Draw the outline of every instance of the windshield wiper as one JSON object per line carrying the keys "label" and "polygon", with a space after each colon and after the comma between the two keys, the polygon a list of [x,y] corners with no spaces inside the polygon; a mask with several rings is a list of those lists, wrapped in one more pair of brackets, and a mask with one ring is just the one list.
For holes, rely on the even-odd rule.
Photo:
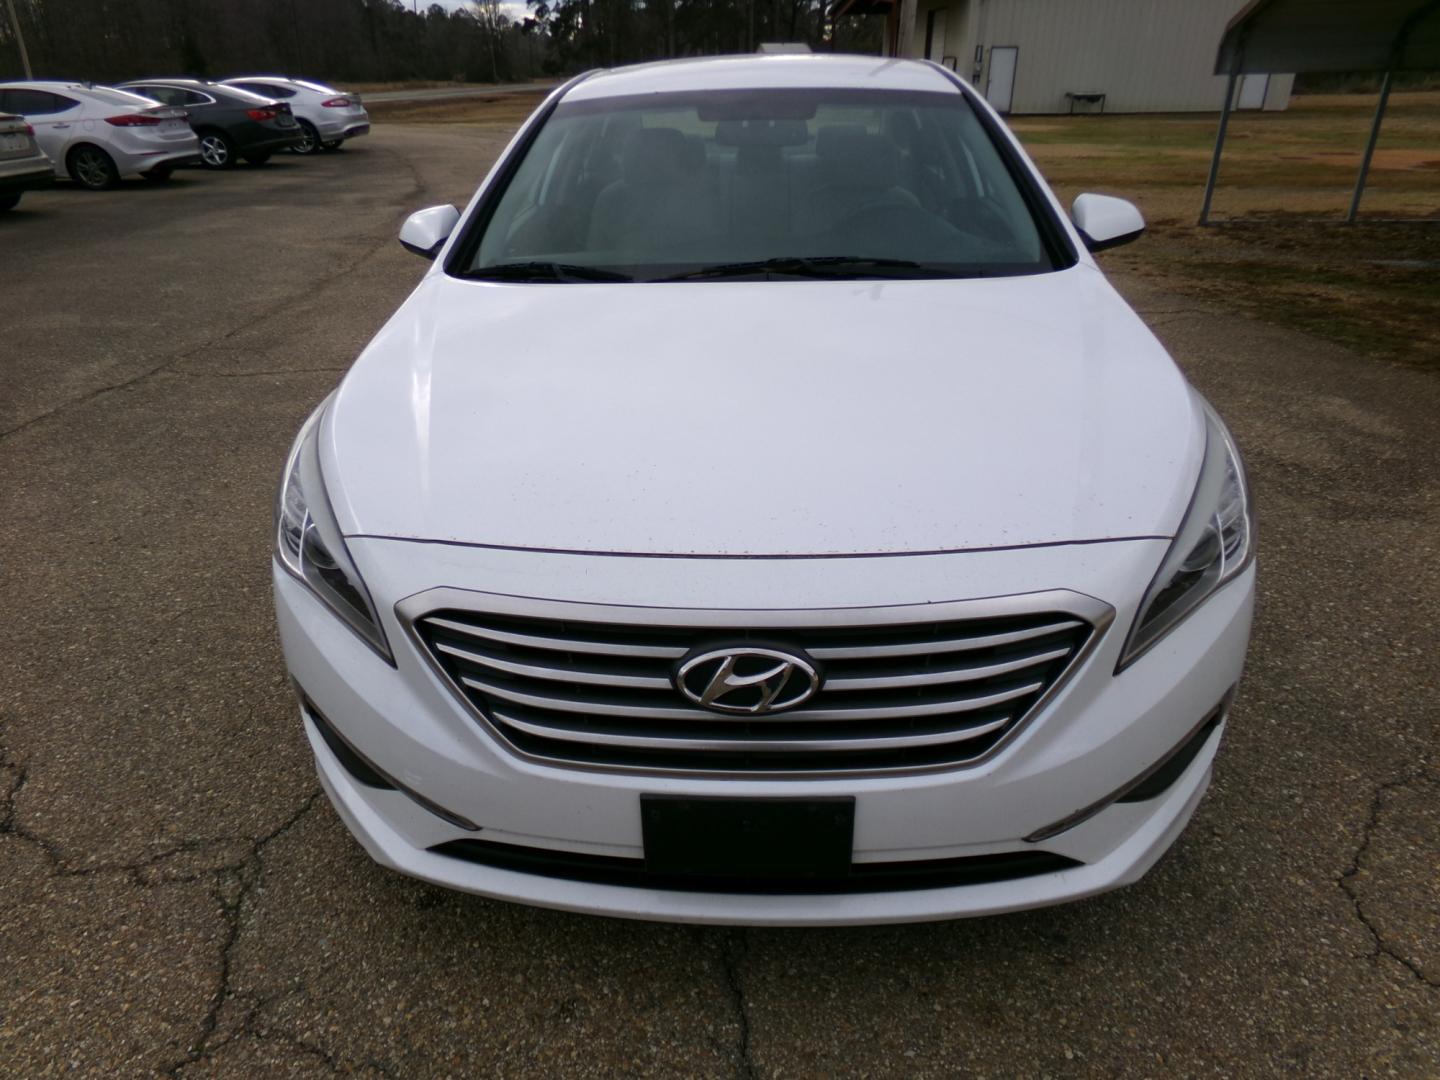
{"label": "windshield wiper", "polygon": [[[661,281],[757,277],[773,274],[818,279],[947,277],[961,276],[952,271],[910,260],[887,258],[837,255],[810,257],[780,257],[762,260],[718,264],[657,279]],[[968,272],[965,276],[980,276]]]}
{"label": "windshield wiper", "polygon": [[634,280],[630,275],[594,267],[546,261],[531,261],[498,264],[469,270],[464,276],[469,279],[514,282],[628,282]]}

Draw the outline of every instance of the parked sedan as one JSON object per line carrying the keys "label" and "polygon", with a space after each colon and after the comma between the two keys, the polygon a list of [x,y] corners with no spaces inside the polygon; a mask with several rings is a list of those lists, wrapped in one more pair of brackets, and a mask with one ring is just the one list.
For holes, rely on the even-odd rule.
{"label": "parked sedan", "polygon": [[480,895],[595,913],[718,924],[874,923],[997,913],[1088,896],[1138,880],[1177,838],[1207,789],[1247,650],[1256,580],[1254,512],[1236,440],[1105,276],[1092,254],[1138,238],[1144,218],[1124,199],[1082,193],[1066,216],[1014,136],[978,91],[938,64],[856,57],[782,55],[683,61],[586,74],[556,91],[524,126],[462,213],[447,205],[418,211],[399,237],[433,266],[299,433],[283,475],[276,515],[274,586],[282,644],[322,783],[344,822],[382,865]]}
{"label": "parked sedan", "polygon": [[156,182],[168,179],[174,167],[199,160],[199,143],[188,125],[185,110],[159,105],[153,100],[113,88],[66,82],[17,82],[0,84],[0,111],[20,115],[32,126],[35,140],[50,160],[55,175],[67,175],[83,186],[97,191],[115,186],[121,178],[137,175]]}
{"label": "parked sedan", "polygon": [[24,191],[48,186],[53,180],[53,168],[50,161],[39,148],[33,137],[33,129],[19,116],[0,113],[0,212],[15,208]]}
{"label": "parked sedan", "polygon": [[121,84],[122,88],[166,104],[184,108],[189,114],[191,125],[199,139],[201,163],[208,168],[231,168],[239,157],[254,165],[264,164],[275,152],[293,147],[303,141],[303,134],[287,104],[234,87],[197,79],[168,78],[141,80]]}
{"label": "parked sedan", "polygon": [[263,96],[287,102],[305,134],[305,142],[292,148],[296,153],[309,154],[321,149],[336,150],[347,140],[366,134],[370,131],[369,117],[358,94],[339,90],[323,84],[280,76],[246,76],[223,80],[225,85],[238,87]]}

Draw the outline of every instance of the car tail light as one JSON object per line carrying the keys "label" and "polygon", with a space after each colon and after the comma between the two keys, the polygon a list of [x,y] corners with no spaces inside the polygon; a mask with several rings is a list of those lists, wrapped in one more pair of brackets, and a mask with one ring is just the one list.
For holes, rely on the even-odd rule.
{"label": "car tail light", "polygon": [[263,121],[276,119],[280,114],[280,109],[273,107],[261,107],[247,110],[247,115],[252,119],[258,121]]}
{"label": "car tail light", "polygon": [[104,118],[108,124],[118,127],[158,126],[163,121],[158,117],[141,113],[129,113]]}
{"label": "car tail light", "polygon": [[350,106],[351,102],[348,97],[341,96],[329,99],[321,103],[323,107],[334,108],[342,108]]}
{"label": "car tail light", "polygon": [[32,126],[28,124],[23,125],[26,135],[33,137],[34,135],[34,130]]}

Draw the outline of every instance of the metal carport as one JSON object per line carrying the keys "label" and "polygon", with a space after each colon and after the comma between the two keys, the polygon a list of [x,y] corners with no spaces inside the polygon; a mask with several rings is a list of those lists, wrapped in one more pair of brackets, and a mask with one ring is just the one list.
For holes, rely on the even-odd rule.
{"label": "metal carport", "polygon": [[1346,220],[1355,221],[1389,96],[1394,71],[1440,69],[1440,0],[1252,0],[1227,26],[1217,54],[1215,73],[1229,77],[1199,222],[1209,224],[1209,215],[1237,80],[1243,74],[1277,72],[1384,72],[1380,96]]}

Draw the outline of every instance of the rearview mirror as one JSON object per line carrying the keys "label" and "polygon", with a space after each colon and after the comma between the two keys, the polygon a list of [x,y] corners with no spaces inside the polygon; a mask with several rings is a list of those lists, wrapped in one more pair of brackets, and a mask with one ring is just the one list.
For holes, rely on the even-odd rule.
{"label": "rearview mirror", "polygon": [[1138,238],[1145,229],[1144,219],[1137,207],[1127,200],[1099,194],[1087,193],[1077,196],[1072,205],[1072,220],[1082,236],[1089,251],[1098,252],[1126,244]]}
{"label": "rearview mirror", "polygon": [[407,250],[424,258],[432,260],[436,257],[458,222],[460,217],[458,210],[452,205],[441,205],[415,212],[406,219],[399,233],[400,244]]}

